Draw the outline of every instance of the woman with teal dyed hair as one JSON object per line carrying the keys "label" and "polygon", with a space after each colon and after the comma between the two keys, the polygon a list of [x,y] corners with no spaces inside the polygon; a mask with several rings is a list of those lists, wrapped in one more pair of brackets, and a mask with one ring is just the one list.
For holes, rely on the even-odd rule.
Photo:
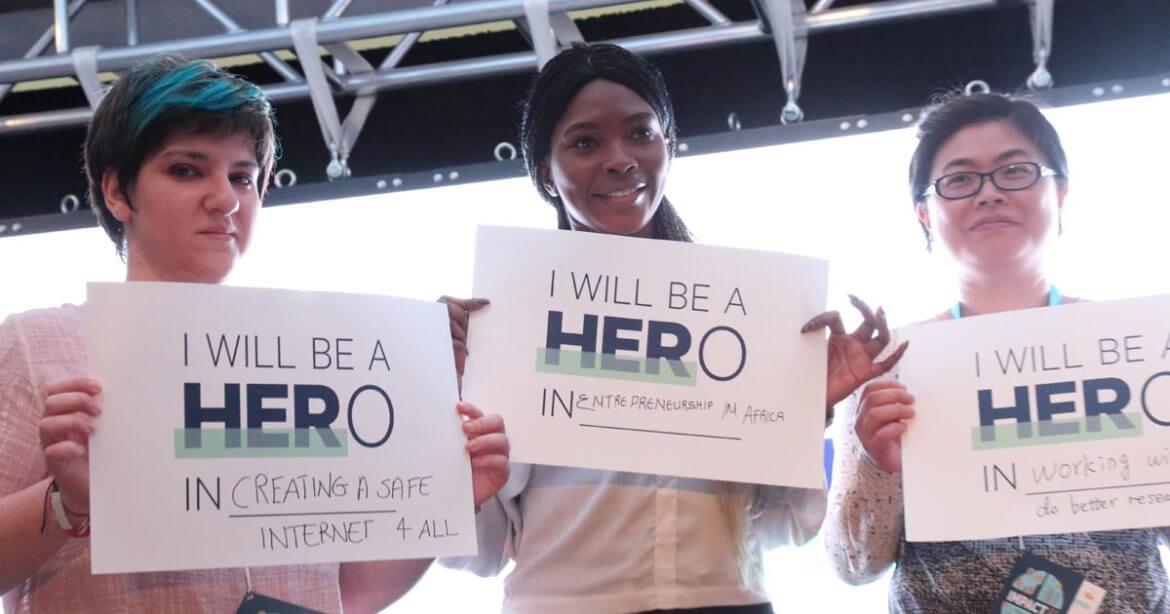
{"label": "woman with teal dyed hair", "polygon": [[[235,611],[248,591],[320,611],[372,611],[385,606],[409,589],[429,565],[429,561],[310,565],[94,576],[90,571],[88,512],[89,507],[88,440],[101,409],[95,401],[102,385],[87,376],[79,306],[67,305],[12,315],[0,325],[0,586],[5,612],[148,611]],[[127,280],[202,283],[221,283],[247,247],[273,165],[276,145],[270,106],[258,87],[206,63],[163,55],[139,66],[117,81],[94,114],[84,146],[90,205],[127,265]],[[489,498],[508,477],[507,445],[499,416],[485,416],[471,405],[460,404],[472,454],[477,505]],[[287,606],[259,606],[259,610],[290,611]]]}

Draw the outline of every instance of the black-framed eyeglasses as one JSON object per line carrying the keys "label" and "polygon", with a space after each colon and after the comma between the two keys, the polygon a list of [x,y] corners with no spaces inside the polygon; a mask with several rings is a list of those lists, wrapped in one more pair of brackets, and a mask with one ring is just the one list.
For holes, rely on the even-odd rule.
{"label": "black-framed eyeglasses", "polygon": [[923,193],[923,198],[933,194],[948,200],[956,200],[966,198],[978,193],[982,189],[985,180],[989,178],[995,186],[1003,190],[1014,191],[1026,189],[1037,183],[1044,176],[1060,176],[1057,171],[1035,162],[1017,162],[1004,165],[985,173],[966,171],[948,174],[936,179]]}

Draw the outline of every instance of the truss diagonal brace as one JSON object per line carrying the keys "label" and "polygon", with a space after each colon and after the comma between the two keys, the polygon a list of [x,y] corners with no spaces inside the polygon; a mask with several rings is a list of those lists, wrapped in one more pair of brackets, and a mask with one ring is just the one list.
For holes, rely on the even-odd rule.
{"label": "truss diagonal brace", "polygon": [[767,19],[779,55],[782,78],[787,101],[781,112],[781,122],[787,124],[802,121],[804,114],[798,103],[802,76],[807,50],[807,34],[796,35],[796,16],[804,16],[805,8],[803,0],[762,0],[764,10],[760,17]]}
{"label": "truss diagonal brace", "polygon": [[[243,28],[211,0],[194,0],[204,11],[223,26],[227,32],[232,33],[244,32]],[[300,82],[300,76],[290,66],[271,51],[263,51],[258,54],[266,63],[284,79],[291,82]]]}
{"label": "truss diagonal brace", "polygon": [[[421,38],[423,32],[412,32],[404,35],[402,39],[396,44],[391,52],[383,61],[379,68],[381,70],[389,70],[397,67],[407,54]],[[434,0],[432,6],[437,7],[442,6],[447,4],[448,0]]]}
{"label": "truss diagonal brace", "polygon": [[687,4],[713,25],[720,26],[727,26],[732,23],[729,18],[713,6],[712,6],[708,0],[686,0]]}
{"label": "truss diagonal brace", "polygon": [[1033,42],[1033,58],[1036,65],[1035,71],[1028,77],[1027,86],[1032,90],[1052,88],[1053,78],[1047,67],[1047,62],[1050,57],[1052,46],[1054,6],[1054,0],[1034,0],[1029,7]]}

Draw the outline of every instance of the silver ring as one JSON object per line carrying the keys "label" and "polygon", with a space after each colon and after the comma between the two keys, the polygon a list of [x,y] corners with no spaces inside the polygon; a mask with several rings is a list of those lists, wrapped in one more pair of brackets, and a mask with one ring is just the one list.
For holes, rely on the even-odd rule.
{"label": "silver ring", "polygon": [[496,160],[500,161],[516,159],[517,151],[514,145],[505,141],[497,144],[493,150],[493,154]]}
{"label": "silver ring", "polygon": [[274,187],[279,188],[295,186],[297,182],[297,175],[290,169],[286,168],[278,170],[274,175],[273,180]]}
{"label": "silver ring", "polygon": [[60,205],[60,210],[62,214],[66,214],[78,211],[80,204],[80,200],[75,194],[68,194],[62,198]]}
{"label": "silver ring", "polygon": [[973,80],[964,87],[965,94],[969,96],[975,94],[986,94],[991,92],[991,88],[987,82],[982,80]]}
{"label": "silver ring", "polygon": [[737,131],[741,130],[742,126],[739,116],[734,111],[728,115],[727,119],[727,123],[729,130],[733,131]]}

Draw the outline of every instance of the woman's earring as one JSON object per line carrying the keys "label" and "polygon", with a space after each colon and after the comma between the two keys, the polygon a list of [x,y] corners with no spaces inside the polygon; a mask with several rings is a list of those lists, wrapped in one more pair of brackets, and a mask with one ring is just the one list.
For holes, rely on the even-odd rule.
{"label": "woman's earring", "polygon": [[928,231],[926,234],[926,246],[928,253],[932,253],[932,238]]}
{"label": "woman's earring", "polygon": [[1063,232],[1062,223],[1062,212],[1058,210],[1058,236],[1061,236]]}

